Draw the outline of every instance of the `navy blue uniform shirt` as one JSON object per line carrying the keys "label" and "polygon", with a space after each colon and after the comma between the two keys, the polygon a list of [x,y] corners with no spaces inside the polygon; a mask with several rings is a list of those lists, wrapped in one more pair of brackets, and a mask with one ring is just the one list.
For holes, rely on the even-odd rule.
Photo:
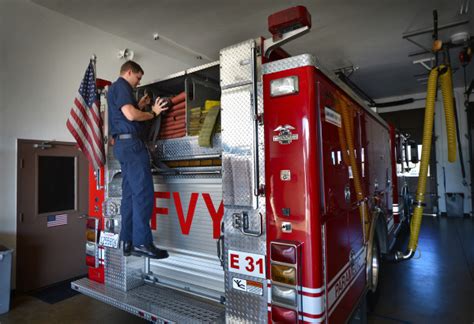
{"label": "navy blue uniform shirt", "polygon": [[109,136],[112,137],[119,134],[134,134],[140,137],[143,127],[143,123],[136,121],[130,121],[126,118],[121,109],[125,104],[130,104],[137,108],[137,102],[133,94],[133,90],[130,84],[123,78],[119,77],[109,88],[107,96],[109,127]]}

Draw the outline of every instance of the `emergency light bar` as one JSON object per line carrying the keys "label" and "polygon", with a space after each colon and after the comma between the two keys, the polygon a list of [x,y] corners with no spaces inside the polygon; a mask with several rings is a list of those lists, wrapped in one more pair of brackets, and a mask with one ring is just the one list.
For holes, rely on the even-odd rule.
{"label": "emergency light bar", "polygon": [[311,27],[311,16],[305,6],[298,6],[289,8],[268,16],[268,27],[273,38],[265,39],[264,44],[264,56],[269,58],[272,51],[286,43],[303,35],[309,31]]}
{"label": "emergency light bar", "polygon": [[306,7],[302,6],[296,6],[278,12],[273,14],[268,17],[268,27],[271,34],[275,37],[302,27],[306,27],[311,28],[311,16]]}

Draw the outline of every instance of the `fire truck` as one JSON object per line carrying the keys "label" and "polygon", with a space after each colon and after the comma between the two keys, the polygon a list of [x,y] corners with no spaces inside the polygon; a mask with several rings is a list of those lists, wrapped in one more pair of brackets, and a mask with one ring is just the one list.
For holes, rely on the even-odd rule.
{"label": "fire truck", "polygon": [[396,170],[396,131],[370,109],[348,86],[322,67],[312,54],[291,56],[281,49],[282,45],[310,31],[312,19],[305,7],[297,6],[268,16],[270,37],[252,39],[221,49],[218,61],[183,71],[139,87],[137,96],[146,92],[155,96],[171,96],[175,106],[159,120],[150,123],[146,142],[152,163],[156,204],[150,221],[156,245],[169,251],[169,258],[160,260],[134,256],[124,257],[119,243],[120,223],[121,175],[120,165],[113,155],[111,140],[107,141],[107,162],[101,170],[90,170],[90,205],[87,229],[86,260],[89,267],[89,277],[72,282],[72,288],[86,295],[153,322],[164,323],[341,323],[362,315],[367,296],[376,296],[382,255],[390,252],[405,216],[399,203]]}

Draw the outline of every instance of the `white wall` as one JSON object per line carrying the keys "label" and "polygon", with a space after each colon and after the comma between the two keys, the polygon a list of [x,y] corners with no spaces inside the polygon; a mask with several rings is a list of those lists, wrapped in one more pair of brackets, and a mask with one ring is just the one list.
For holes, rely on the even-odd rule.
{"label": "white wall", "polygon": [[0,61],[2,66],[0,75],[0,243],[15,249],[16,243],[16,215],[17,139],[28,139],[74,141],[65,126],[70,108],[92,53],[97,55],[97,77],[114,81],[117,77],[120,66],[123,62],[116,58],[118,50],[126,47],[135,50],[136,55],[135,60],[141,64],[145,71],[142,83],[188,68],[186,64],[147,49],[129,41],[97,29],[24,0],[0,0]]}
{"label": "white wall", "polygon": [[[462,89],[456,89],[454,96],[455,96],[458,119],[459,136],[461,140],[461,144],[466,178],[463,182],[458,143],[456,143],[457,156],[456,161],[452,163],[448,162],[448,150],[446,130],[446,122],[442,100],[441,90],[439,93],[435,109],[435,134],[437,137],[436,144],[437,172],[438,195],[440,196],[439,203],[440,212],[446,212],[446,204],[445,193],[464,193],[464,213],[472,213],[471,181],[470,174],[469,147],[468,134],[467,113],[464,106],[464,97]],[[446,189],[444,185],[444,175],[446,178]]]}
{"label": "white wall", "polygon": [[[435,118],[434,131],[437,138],[435,145],[437,165],[437,187],[439,199],[438,203],[440,212],[446,212],[445,192],[464,193],[464,213],[472,213],[470,170],[468,133],[467,116],[464,105],[464,88],[455,88],[454,93],[459,123],[459,131],[466,174],[466,183],[463,183],[458,146],[457,149],[458,154],[455,163],[449,163],[447,157],[447,145],[446,128],[443,104],[441,91],[438,91],[437,100],[435,104]],[[377,99],[376,102],[387,102],[400,100],[408,98],[421,99],[409,104],[395,107],[378,109],[378,112],[382,113],[403,110],[417,109],[425,106],[426,93],[420,93],[411,95]],[[443,167],[446,178],[446,190],[444,186],[444,180]]]}

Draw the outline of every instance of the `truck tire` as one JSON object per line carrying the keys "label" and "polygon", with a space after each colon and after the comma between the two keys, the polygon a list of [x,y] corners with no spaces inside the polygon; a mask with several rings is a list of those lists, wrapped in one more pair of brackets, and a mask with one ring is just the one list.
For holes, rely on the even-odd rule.
{"label": "truck tire", "polygon": [[375,307],[379,297],[380,293],[380,286],[381,264],[381,260],[382,262],[381,256],[379,240],[376,235],[374,239],[374,243],[372,246],[372,257],[370,261],[371,263],[370,267],[369,284],[370,289],[367,293],[367,305],[369,311],[373,311]]}

